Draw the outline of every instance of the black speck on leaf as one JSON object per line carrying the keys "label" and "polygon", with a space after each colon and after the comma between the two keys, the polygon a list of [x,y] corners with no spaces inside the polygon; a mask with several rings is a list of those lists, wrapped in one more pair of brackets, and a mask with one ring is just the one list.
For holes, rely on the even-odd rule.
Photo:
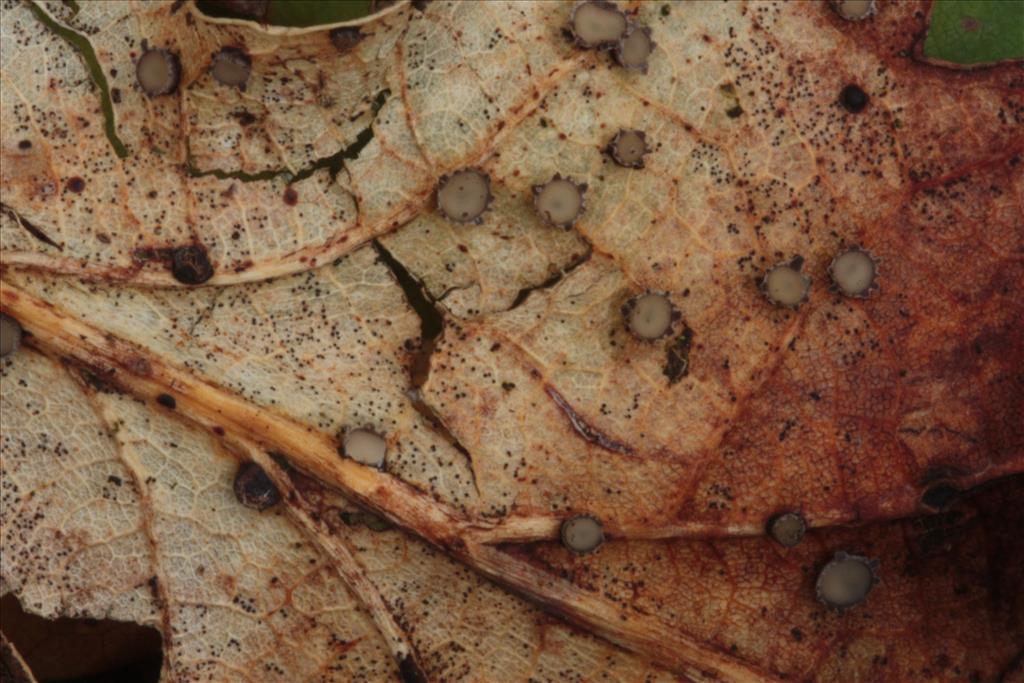
{"label": "black speck on leaf", "polygon": [[850,84],[843,88],[840,95],[840,102],[850,113],[857,113],[863,110],[867,106],[869,98],[867,94],[858,86],[854,84]]}
{"label": "black speck on leaf", "polygon": [[412,656],[407,654],[402,659],[399,664],[399,672],[403,683],[427,683],[428,679],[420,667],[415,661]]}
{"label": "black speck on leaf", "polygon": [[205,246],[199,245],[190,245],[184,247],[180,247],[173,250],[171,256],[171,268],[172,274],[180,283],[196,285],[204,283],[213,276],[213,268],[209,260]]}

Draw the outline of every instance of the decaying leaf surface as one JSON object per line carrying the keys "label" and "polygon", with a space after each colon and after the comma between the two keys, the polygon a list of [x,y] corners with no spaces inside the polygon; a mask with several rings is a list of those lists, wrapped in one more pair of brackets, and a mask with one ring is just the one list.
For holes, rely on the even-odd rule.
{"label": "decaying leaf surface", "polygon": [[[11,97],[4,99],[4,204],[39,228],[56,246],[40,243],[27,250],[5,236],[5,260],[115,279],[174,285],[160,252],[197,242],[210,251],[215,283],[259,279],[323,263],[408,219],[425,204],[439,172],[488,152],[492,136],[536,104],[542,85],[573,63],[568,45],[557,39],[557,8],[539,2],[493,9],[466,5],[455,14],[496,39],[477,43],[454,33],[452,11],[391,13],[361,29],[362,40],[341,51],[325,30],[291,35],[203,20],[190,3],[86,3],[77,14],[59,2],[47,6],[55,21],[87,38],[109,82],[116,134],[129,153],[121,160],[103,134],[99,100],[85,64],[63,39],[51,33],[24,4],[9,0],[5,6],[3,32],[10,46],[2,66]],[[169,49],[181,63],[180,87],[168,95],[149,97],[135,82],[135,65],[145,48]],[[245,51],[251,58],[251,74],[245,89],[220,85],[207,73],[214,55],[225,46]],[[355,155],[376,116],[373,143],[331,178],[326,171],[310,173],[329,158]],[[71,177],[84,181],[81,191],[66,190]],[[393,94],[396,103],[381,113],[375,110]],[[460,93],[455,99],[436,98],[440,91]],[[548,46],[525,50],[519,40]],[[467,55],[486,50],[487,57],[470,61]],[[434,52],[439,39],[447,49]],[[501,88],[490,85],[501,74]],[[258,181],[251,174],[272,174]]]}
{"label": "decaying leaf surface", "polygon": [[[8,0],[2,12],[3,308],[25,327],[27,347],[4,359],[3,554],[3,586],[42,615],[111,616],[159,626],[165,639],[165,679],[509,680],[810,679],[997,679],[1020,651],[1019,546],[1001,536],[1013,521],[995,512],[1021,494],[1016,483],[984,491],[969,506],[908,521],[884,521],[943,508],[930,492],[963,490],[1024,469],[1022,357],[1022,83],[1014,66],[961,74],[914,62],[908,51],[925,17],[911,2],[888,6],[869,22],[845,22],[824,3],[636,3],[629,18],[651,28],[657,44],[646,70],[621,70],[607,54],[576,49],[563,33],[571,6],[557,3],[416,3],[335,35],[206,19],[189,3],[46,3],[36,8]],[[864,605],[833,614],[814,595],[815,573],[839,550],[880,560],[879,582]],[[433,204],[439,178],[467,166],[486,176],[494,198],[478,222],[452,223]],[[843,297],[829,282],[832,258],[856,244],[877,260],[877,281],[864,298]],[[538,215],[534,190],[558,175],[581,187],[582,209],[566,231]],[[261,513],[241,505],[231,487],[240,460],[254,460],[280,489],[283,503]],[[172,93],[150,97],[137,86],[135,64],[152,47],[177,54],[182,72]],[[762,292],[765,270],[783,262],[811,279],[806,301],[776,307]],[[609,542],[579,557],[549,542],[571,515],[593,515]],[[669,300],[668,330],[642,338],[626,324],[627,304],[646,292]],[[83,35],[107,78],[120,154],[104,133],[102,101],[83,59],[59,32]],[[798,511],[813,530],[789,550],[762,535],[769,518]],[[345,456],[345,436],[355,429],[381,437],[385,456],[379,469]],[[648,149],[641,166],[616,164],[607,145],[620,130],[643,131]],[[209,67],[226,48],[250,69],[242,87],[214,79]],[[575,624],[549,617],[448,559],[443,552]],[[385,531],[340,495],[405,528]],[[425,338],[442,317],[442,337]]]}
{"label": "decaying leaf surface", "polygon": [[[612,541],[591,556],[577,556],[554,544],[523,545],[509,548],[555,576],[568,576],[577,585],[620,602],[624,608],[661,616],[670,627],[684,630],[786,680],[917,680],[931,677],[958,680],[998,680],[1021,650],[1023,605],[1020,590],[1023,545],[1015,532],[1024,481],[1017,475],[983,491],[943,514],[858,528],[812,531],[797,548],[783,548],[769,537],[721,540]],[[848,612],[831,611],[815,596],[815,576],[840,550],[878,560],[878,581],[866,602]]]}
{"label": "decaying leaf surface", "polygon": [[125,619],[159,627],[164,637],[164,679],[172,681],[211,677],[217,680],[247,680],[281,670],[302,679],[322,670],[325,680],[383,680],[396,667],[372,623],[319,551],[279,512],[256,514],[238,504],[231,489],[237,462],[226,454],[217,455],[211,438],[125,396],[79,385],[61,364],[26,349],[15,363],[4,362],[3,579],[27,608],[42,615]]}
{"label": "decaying leaf surface", "polygon": [[239,462],[211,437],[102,384],[95,375],[85,375],[30,350],[22,350],[16,363],[5,361],[2,378],[4,395],[4,584],[30,609],[48,616],[84,616],[135,621],[159,627],[164,639],[163,679],[371,681],[398,680],[410,669],[423,668],[432,680],[503,675],[509,680],[560,680],[569,671],[585,678],[607,672],[610,680],[629,681],[649,672],[652,681],[675,677],[545,615],[400,531],[373,531],[358,522],[367,514],[304,480],[301,488],[331,534],[342,536],[367,578],[414,644],[417,665],[397,661],[335,569],[328,544],[302,535],[281,508],[258,512],[240,505],[232,488]]}
{"label": "decaying leaf surface", "polygon": [[[1008,70],[962,79],[897,58],[866,29],[834,30],[830,13],[807,13],[802,7],[753,4],[687,17],[684,31],[663,31],[667,45],[645,76],[602,70],[578,72],[565,79],[512,134],[493,174],[523,192],[551,166],[589,183],[588,209],[577,228],[603,257],[579,268],[549,293],[536,293],[519,308],[465,323],[452,321],[423,395],[477,458],[480,487],[527,508],[588,510],[650,534],[691,526],[705,533],[757,532],[776,509],[802,508],[816,524],[912,512],[925,482],[938,477],[974,479],[1021,467],[1021,387],[1012,370],[1020,364],[1021,251],[1023,247],[1019,74]],[[684,317],[672,340],[654,345],[631,338],[618,310],[627,299],[642,290],[667,290]],[[866,244],[880,261],[881,294],[862,302],[838,297],[829,289],[828,262],[849,243]],[[810,301],[796,312],[770,307],[755,285],[767,267],[798,254],[813,281]],[[655,148],[642,172],[617,167],[601,151],[612,130],[645,129]],[[872,93],[872,107],[853,115],[838,102],[839,93],[852,81]],[[954,134],[951,127],[976,100],[975,135]],[[488,436],[496,415],[498,424],[514,424],[513,446]],[[674,20],[646,3],[639,12],[654,27]],[[675,85],[689,69],[700,75],[698,91]],[[685,365],[671,363],[674,343],[686,344]],[[402,230],[392,240],[420,241]],[[477,270],[491,272],[486,259],[477,259]],[[791,36],[814,35],[806,44]]]}

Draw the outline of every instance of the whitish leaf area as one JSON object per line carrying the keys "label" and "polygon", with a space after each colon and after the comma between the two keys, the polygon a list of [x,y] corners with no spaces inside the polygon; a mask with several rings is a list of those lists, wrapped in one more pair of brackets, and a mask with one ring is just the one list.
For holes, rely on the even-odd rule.
{"label": "whitish leaf area", "polygon": [[[1017,535],[1024,466],[1024,225],[1024,93],[1017,64],[963,72],[915,61],[913,47],[928,14],[914,3],[881,3],[871,18],[848,22],[826,2],[624,2],[611,9],[655,42],[645,68],[624,68],[610,50],[584,48],[570,30],[570,2],[405,2],[354,25],[291,30],[205,16],[190,2],[3,2],[0,8],[2,309],[23,333],[2,364],[2,590],[37,615],[119,619],[157,628],[163,641],[162,681],[558,681],[1005,680],[1021,662],[1024,549]],[[859,557],[857,591],[818,579],[835,557]],[[543,187],[571,181],[571,215],[554,222]],[[802,294],[779,301],[767,276],[781,266],[797,272]],[[851,291],[835,258],[858,253],[870,278]],[[639,163],[625,163],[612,144],[623,130],[637,132]],[[801,528],[784,544],[767,532],[787,512]],[[586,542],[566,543],[565,521],[585,520]],[[638,334],[635,307],[645,300],[658,308]],[[167,88],[149,88],[167,63]],[[144,80],[136,65],[155,49]]]}

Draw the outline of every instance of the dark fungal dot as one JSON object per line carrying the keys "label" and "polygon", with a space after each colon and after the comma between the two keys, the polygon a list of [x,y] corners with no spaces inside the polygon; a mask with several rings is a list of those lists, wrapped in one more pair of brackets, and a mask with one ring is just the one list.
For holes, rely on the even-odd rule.
{"label": "dark fungal dot", "polygon": [[576,3],[570,14],[569,30],[577,46],[587,49],[596,48],[612,48],[621,37],[627,28],[627,19],[614,3],[603,0],[584,0]]}
{"label": "dark fungal dot", "polygon": [[207,281],[213,276],[213,268],[209,260],[206,249],[203,245],[190,245],[173,249],[171,255],[171,272],[175,279],[185,284],[198,285]]}
{"label": "dark fungal dot", "polygon": [[68,179],[65,186],[67,190],[76,193],[81,193],[84,189],[86,184],[84,179],[76,176]]}
{"label": "dark fungal dot", "polygon": [[542,220],[553,226],[568,229],[572,227],[585,209],[584,194],[588,186],[582,183],[577,184],[570,178],[563,178],[559,174],[555,174],[552,179],[543,185],[537,185],[533,187],[534,200],[535,207]]}
{"label": "dark fungal dot", "polygon": [[817,597],[826,605],[841,612],[865,600],[877,580],[876,574],[877,562],[861,556],[839,551],[822,569],[817,577],[816,586]]}
{"label": "dark fungal dot", "polygon": [[612,139],[607,148],[609,154],[618,165],[631,168],[644,168],[644,156],[651,151],[646,141],[646,136],[643,131],[627,129],[621,129]]}
{"label": "dark fungal dot", "polygon": [[333,29],[328,33],[332,43],[339,52],[344,53],[348,51],[360,42],[364,37],[359,28],[353,27],[341,27]]}
{"label": "dark fungal dot", "polygon": [[345,431],[343,439],[341,454],[362,464],[380,469],[384,466],[386,456],[387,446],[385,439],[370,428],[356,428]]}
{"label": "dark fungal dot", "polygon": [[921,503],[923,507],[930,510],[939,512],[947,510],[959,500],[961,493],[959,489],[947,483],[939,483],[933,485],[926,490],[921,498]]}
{"label": "dark fungal dot", "polygon": [[785,547],[794,547],[802,541],[806,531],[806,523],[802,515],[797,512],[787,512],[773,517],[768,524],[768,532],[779,544]]}
{"label": "dark fungal dot", "polygon": [[428,683],[429,680],[420,666],[410,654],[405,654],[399,662],[399,673],[403,683]]}
{"label": "dark fungal dot", "polygon": [[804,260],[798,256],[788,262],[778,264],[769,269],[761,280],[760,287],[765,296],[774,304],[795,310],[807,300],[811,282],[810,278],[802,274],[800,270]]}
{"label": "dark fungal dot", "polygon": [[636,337],[645,341],[651,341],[670,335],[674,324],[681,316],[671,302],[667,294],[656,292],[646,292],[629,299],[621,308],[628,330]]}
{"label": "dark fungal dot", "polygon": [[232,87],[237,87],[244,90],[251,72],[251,57],[240,49],[232,47],[225,47],[215,54],[210,67],[210,75],[220,84]]}
{"label": "dark fungal dot", "polygon": [[876,281],[878,273],[878,261],[867,251],[858,246],[852,246],[842,251],[834,257],[828,268],[829,274],[833,282],[833,289],[847,296],[859,298],[865,298],[878,288]]}
{"label": "dark fungal dot", "polygon": [[343,523],[351,527],[363,526],[372,531],[378,532],[390,530],[394,527],[388,520],[375,514],[365,511],[341,511],[339,515]]}
{"label": "dark fungal dot", "polygon": [[19,140],[18,147],[19,149],[24,151],[25,150],[31,149],[32,145],[31,141],[27,139]]}
{"label": "dark fungal dot", "polygon": [[560,534],[563,545],[572,552],[579,554],[589,553],[597,549],[604,541],[603,527],[597,519],[587,514],[570,518],[564,521],[561,527]]}
{"label": "dark fungal dot", "polygon": [[726,115],[730,118],[737,118],[743,114],[743,110],[741,106],[737,104],[733,106],[726,111]]}
{"label": "dark fungal dot", "polygon": [[14,352],[20,347],[23,334],[22,328],[19,322],[14,318],[5,314],[0,314],[0,357],[5,358]]}
{"label": "dark fungal dot", "polygon": [[156,398],[156,402],[162,406],[172,410],[176,408],[176,401],[174,397],[170,395],[165,393],[160,393]]}
{"label": "dark fungal dot", "polygon": [[251,462],[241,464],[234,479],[233,489],[236,498],[242,505],[258,511],[262,511],[274,506],[281,500],[280,492],[262,468],[258,464]]}
{"label": "dark fungal dot", "polygon": [[298,201],[298,193],[293,187],[289,186],[284,192],[283,197],[284,202],[289,206],[293,206],[297,205]]}
{"label": "dark fungal dot", "polygon": [[151,98],[169,94],[177,88],[180,77],[180,63],[178,57],[168,50],[161,48],[152,48],[145,51],[136,64],[136,79],[142,90]]}
{"label": "dark fungal dot", "polygon": [[616,61],[626,69],[635,70],[646,73],[648,69],[648,60],[656,45],[651,36],[651,29],[645,26],[630,24],[626,31],[616,44],[614,54]]}
{"label": "dark fungal dot", "polygon": [[250,125],[256,121],[256,116],[249,112],[244,110],[240,111],[231,113],[231,115],[236,118],[240,125],[245,126]]}
{"label": "dark fungal dot", "polygon": [[867,94],[856,84],[849,84],[842,89],[839,97],[839,101],[845,109],[852,113],[859,113],[867,106],[869,98]]}
{"label": "dark fungal dot", "polygon": [[493,199],[490,189],[490,180],[488,174],[477,168],[465,168],[443,176],[439,179],[436,192],[438,209],[447,219],[457,223],[482,222],[483,215],[490,205]]}
{"label": "dark fungal dot", "polygon": [[693,330],[684,325],[684,330],[668,347],[666,351],[666,361],[662,373],[667,377],[670,386],[676,384],[689,373],[690,359],[689,358],[693,340]]}
{"label": "dark fungal dot", "polygon": [[844,19],[850,21],[859,21],[874,15],[877,9],[876,0],[830,0],[830,3],[835,12]]}

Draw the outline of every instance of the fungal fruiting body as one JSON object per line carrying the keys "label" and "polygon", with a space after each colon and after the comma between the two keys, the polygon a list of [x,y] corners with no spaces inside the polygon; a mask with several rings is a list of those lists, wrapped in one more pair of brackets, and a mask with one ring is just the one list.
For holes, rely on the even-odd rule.
{"label": "fungal fruiting body", "polygon": [[802,541],[806,531],[806,522],[803,516],[797,512],[787,512],[774,517],[769,521],[768,530],[771,536],[781,545],[785,547],[794,547]]}
{"label": "fungal fruiting body", "polygon": [[834,285],[834,289],[847,296],[861,298],[865,298],[878,288],[876,281],[878,270],[878,262],[869,252],[858,246],[853,246],[836,255],[829,266],[828,271]]}
{"label": "fungal fruiting body", "polygon": [[584,194],[588,186],[582,183],[577,184],[570,178],[563,178],[558,173],[552,179],[543,185],[537,185],[533,187],[535,207],[543,220],[550,225],[567,229],[571,228],[585,209]]}
{"label": "fungal fruiting body", "polygon": [[561,530],[561,540],[565,547],[578,554],[585,554],[596,550],[604,541],[604,535],[601,523],[593,517],[586,515],[571,517],[562,523]]}
{"label": "fungal fruiting body", "polygon": [[220,84],[232,87],[237,87],[244,90],[251,72],[251,58],[243,51],[237,48],[225,47],[214,56],[210,69],[211,76]]}
{"label": "fungal fruiting body", "polygon": [[440,177],[437,188],[437,203],[439,211],[449,220],[460,223],[481,222],[483,214],[489,207],[493,199],[490,189],[490,180],[488,175],[479,169],[465,168]]}
{"label": "fungal fruiting body", "polygon": [[841,105],[848,111],[852,113],[859,113],[867,106],[869,98],[867,94],[856,84],[848,84],[840,93],[839,100]]}
{"label": "fungal fruiting body", "polygon": [[768,299],[779,306],[796,309],[807,300],[810,288],[811,280],[800,271],[804,260],[799,256],[790,261],[778,264],[771,268],[765,275],[761,281],[761,289]]}
{"label": "fungal fruiting body", "polygon": [[136,78],[141,89],[151,98],[169,94],[175,91],[178,85],[181,70],[178,57],[168,50],[161,48],[152,48],[145,51],[139,59],[136,65]]}
{"label": "fungal fruiting body", "polygon": [[262,468],[258,464],[251,462],[241,464],[234,479],[233,489],[237,500],[244,506],[260,511],[270,508],[282,500],[279,491]]}
{"label": "fungal fruiting body", "polygon": [[647,292],[629,299],[622,307],[622,312],[628,328],[634,336],[646,341],[656,340],[670,334],[675,323],[681,316],[665,293]]}
{"label": "fungal fruiting body", "polygon": [[859,21],[874,15],[877,9],[876,0],[831,0],[831,5],[838,15],[844,19],[850,21]]}
{"label": "fungal fruiting body", "polygon": [[338,51],[343,53],[346,52],[359,43],[364,37],[359,28],[355,27],[341,27],[330,30],[329,36],[333,44]]}
{"label": "fungal fruiting body", "polygon": [[645,26],[630,24],[625,32],[615,45],[614,54],[616,61],[625,68],[646,73],[648,69],[648,59],[654,50],[656,45],[651,36],[651,30]]}
{"label": "fungal fruiting body", "polygon": [[372,531],[385,531],[394,527],[387,519],[366,511],[356,511],[354,512],[341,512],[340,516],[343,522],[349,526],[364,526]]}
{"label": "fungal fruiting body", "polygon": [[877,580],[876,573],[877,563],[865,557],[839,551],[823,568],[817,577],[816,588],[817,596],[825,604],[838,611],[843,611],[865,600]]}
{"label": "fungal fruiting body", "polygon": [[627,27],[627,21],[625,15],[614,3],[603,0],[584,0],[575,5],[571,11],[569,29],[577,45],[585,49],[598,48],[606,49],[613,47],[623,35]]}
{"label": "fungal fruiting body", "polygon": [[386,442],[384,438],[369,428],[357,428],[346,431],[343,441],[342,454],[364,465],[382,469],[385,461],[386,451]]}
{"label": "fungal fruiting body", "polygon": [[5,314],[0,314],[0,357],[6,357],[15,351],[20,347],[22,336],[22,329],[20,323],[15,319]]}
{"label": "fungal fruiting body", "polygon": [[646,136],[644,131],[621,129],[612,139],[608,146],[607,151],[614,161],[620,166],[632,168],[644,168],[644,157],[650,150],[646,141]]}
{"label": "fungal fruiting body", "polygon": [[176,280],[185,284],[197,285],[205,282],[213,276],[213,268],[209,260],[205,247],[201,245],[190,245],[174,249],[171,254],[171,271]]}

